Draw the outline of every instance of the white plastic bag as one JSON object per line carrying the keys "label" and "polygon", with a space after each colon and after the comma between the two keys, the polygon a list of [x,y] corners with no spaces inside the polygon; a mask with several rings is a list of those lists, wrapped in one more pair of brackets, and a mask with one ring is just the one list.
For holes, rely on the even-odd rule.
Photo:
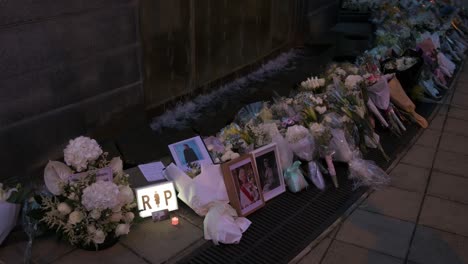
{"label": "white plastic bag", "polygon": [[241,239],[243,231],[244,233],[247,230],[251,223],[249,220],[243,217],[237,217],[237,214],[234,208],[226,203],[216,202],[211,205],[211,206],[205,218],[204,223],[204,235],[205,239],[209,240],[213,240],[214,245],[218,245],[219,243],[230,244],[237,244]]}
{"label": "white plastic bag", "polygon": [[1,245],[10,232],[14,227],[16,224],[20,209],[20,204],[15,204],[7,202],[1,201],[0,202],[0,245]]}

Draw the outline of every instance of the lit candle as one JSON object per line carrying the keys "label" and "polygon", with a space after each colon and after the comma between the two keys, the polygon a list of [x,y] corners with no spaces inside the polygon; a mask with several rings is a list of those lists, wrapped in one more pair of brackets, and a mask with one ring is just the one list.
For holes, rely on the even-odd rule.
{"label": "lit candle", "polygon": [[171,223],[173,226],[177,226],[179,224],[179,220],[178,217],[172,217],[171,219]]}

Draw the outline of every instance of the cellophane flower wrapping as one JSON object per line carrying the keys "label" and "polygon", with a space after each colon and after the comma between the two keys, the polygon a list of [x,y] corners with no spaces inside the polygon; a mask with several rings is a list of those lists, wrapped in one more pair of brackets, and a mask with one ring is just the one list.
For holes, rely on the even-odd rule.
{"label": "cellophane flower wrapping", "polygon": [[334,156],[333,157],[335,160],[348,163],[349,162],[353,159],[353,153],[346,139],[345,135],[345,131],[341,129],[331,129],[331,132],[332,138],[330,142],[330,146],[329,148],[335,152]]}
{"label": "cellophane flower wrapping", "polygon": [[315,146],[314,140],[307,128],[299,125],[295,125],[287,128],[286,137],[290,147],[296,156],[303,160],[308,161],[312,161],[314,156]]}
{"label": "cellophane flower wrapping", "polygon": [[379,189],[389,184],[390,178],[386,172],[381,169],[378,165],[376,165],[374,161],[361,159],[359,158],[355,158],[349,162],[349,178],[355,180],[355,188],[362,186],[368,186],[374,189]]}
{"label": "cellophane flower wrapping", "polygon": [[266,123],[262,125],[264,131],[268,134],[271,139],[271,143],[272,142],[276,143],[278,150],[282,167],[283,168],[287,168],[291,166],[293,161],[294,155],[294,154],[285,138],[279,133],[277,126],[275,123]]}
{"label": "cellophane flower wrapping", "polygon": [[331,141],[331,147],[336,151],[333,159],[348,163],[349,167],[349,178],[354,180],[355,189],[361,186],[368,186],[375,189],[378,189],[388,184],[390,179],[386,172],[379,167],[372,161],[362,159],[360,150],[347,141],[344,130],[339,129],[332,129],[332,133],[333,137]]}

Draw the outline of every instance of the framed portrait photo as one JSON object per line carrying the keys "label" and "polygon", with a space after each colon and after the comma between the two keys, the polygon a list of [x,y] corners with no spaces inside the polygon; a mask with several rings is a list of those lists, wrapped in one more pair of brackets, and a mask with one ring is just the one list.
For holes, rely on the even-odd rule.
{"label": "framed portrait photo", "polygon": [[265,205],[262,195],[260,184],[257,171],[255,167],[253,156],[250,153],[249,155],[245,155],[238,158],[222,164],[222,169],[225,183],[231,206],[236,210],[239,216],[246,216],[250,214]]}
{"label": "framed portrait photo", "polygon": [[255,165],[259,175],[260,185],[265,202],[277,196],[286,191],[282,168],[277,147],[275,143],[270,144],[255,150],[252,153],[254,159]]}
{"label": "framed portrait photo", "polygon": [[193,178],[195,176],[197,169],[199,170],[202,163],[214,164],[211,157],[203,141],[200,136],[196,136],[185,140],[174,143],[168,146],[170,150],[172,156],[177,166],[187,173]]}

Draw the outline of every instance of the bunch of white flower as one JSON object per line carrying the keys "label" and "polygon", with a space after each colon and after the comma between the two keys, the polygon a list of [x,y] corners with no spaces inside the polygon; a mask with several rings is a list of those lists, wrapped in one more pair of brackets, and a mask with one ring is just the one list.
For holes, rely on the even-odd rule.
{"label": "bunch of white flower", "polygon": [[321,87],[325,85],[325,79],[316,77],[309,77],[311,78],[307,78],[305,81],[301,82],[301,87],[308,90],[313,90],[317,88]]}
{"label": "bunch of white flower", "polygon": [[64,151],[64,157],[66,164],[75,168],[79,172],[83,171],[88,167],[88,163],[97,160],[103,152],[100,146],[95,140],[88,137],[81,136],[74,139],[75,140],[70,140],[67,146]]}
{"label": "bunch of white flower", "polygon": [[88,211],[95,209],[101,209],[99,210],[107,209],[111,209],[115,207],[119,204],[119,187],[112,182],[99,181],[87,187],[83,191],[82,199],[82,203]]}

